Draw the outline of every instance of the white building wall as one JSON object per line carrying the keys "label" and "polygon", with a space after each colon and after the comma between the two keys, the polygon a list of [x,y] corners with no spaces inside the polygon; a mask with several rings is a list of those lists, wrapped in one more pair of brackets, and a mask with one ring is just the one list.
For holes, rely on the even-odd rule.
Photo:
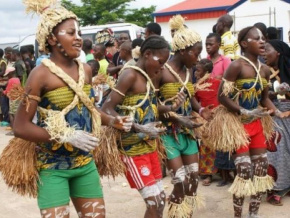
{"label": "white building wall", "polygon": [[280,0],[259,0],[255,1],[249,0],[242,4],[228,13],[233,16],[235,21],[233,26],[232,31],[238,32],[245,27],[250,26],[258,22],[263,22],[267,27],[272,26],[279,28],[279,27],[283,27],[283,41],[289,43],[288,31],[290,31],[290,4]]}
{"label": "white building wall", "polygon": [[[249,0],[228,13],[236,18],[233,26],[231,29],[236,36],[241,29],[245,27],[250,26],[258,22],[263,22],[268,28],[269,26],[282,27],[283,29],[283,41],[289,43],[288,31],[290,31],[290,4],[280,0],[257,0],[255,1]],[[216,23],[218,18],[209,18],[211,19],[187,20],[186,19],[185,23],[188,27],[197,31],[201,35],[203,42],[203,50],[200,57],[206,57],[205,42],[206,37],[212,30],[213,25]],[[171,36],[168,22],[159,23],[162,29],[162,34],[167,41],[171,42]],[[276,14],[274,17],[274,9],[275,8]],[[271,8],[271,17],[269,11]]]}
{"label": "white building wall", "polygon": [[[186,20],[185,23],[187,26],[189,28],[194,30],[200,34],[203,42],[203,49],[201,55],[202,58],[206,57],[207,55],[205,48],[205,40],[207,35],[212,32],[212,28],[215,23],[217,22],[217,18],[212,18],[208,19],[192,20]],[[163,23],[159,23],[162,29],[162,34],[168,42],[171,42],[171,35],[169,25],[169,24],[167,21],[166,23],[162,22]]]}

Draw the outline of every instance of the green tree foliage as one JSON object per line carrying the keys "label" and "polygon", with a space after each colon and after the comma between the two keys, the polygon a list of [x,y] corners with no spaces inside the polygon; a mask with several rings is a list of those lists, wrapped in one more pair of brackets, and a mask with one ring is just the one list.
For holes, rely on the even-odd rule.
{"label": "green tree foliage", "polygon": [[133,0],[81,0],[82,4],[83,5],[79,6],[71,2],[71,0],[62,0],[62,5],[68,9],[72,11],[78,16],[80,20],[80,24],[83,26],[90,25],[96,25],[105,24],[111,22],[123,21],[126,22],[134,23],[140,26],[144,26],[148,23],[153,21],[153,17],[151,15],[155,10],[156,6],[152,6],[148,8],[134,9],[128,9],[128,3]]}

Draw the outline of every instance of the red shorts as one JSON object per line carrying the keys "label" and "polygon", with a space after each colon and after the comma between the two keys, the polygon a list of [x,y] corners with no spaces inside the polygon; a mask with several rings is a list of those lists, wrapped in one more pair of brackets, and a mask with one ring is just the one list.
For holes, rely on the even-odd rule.
{"label": "red shorts", "polygon": [[131,188],[135,188],[139,190],[145,187],[145,186],[149,186],[155,184],[158,179],[159,181],[162,177],[161,164],[159,160],[157,151],[154,151],[154,152],[147,154],[142,155],[133,157],[122,155],[122,159],[126,166],[127,171],[126,173],[126,177],[131,187]]}
{"label": "red shorts", "polygon": [[248,145],[242,146],[240,149],[236,150],[236,154],[239,154],[244,153],[249,151],[249,149],[262,148],[267,148],[266,141],[266,139],[263,133],[263,129],[260,118],[248,124],[244,124],[244,127],[248,135],[250,140],[250,144]]}

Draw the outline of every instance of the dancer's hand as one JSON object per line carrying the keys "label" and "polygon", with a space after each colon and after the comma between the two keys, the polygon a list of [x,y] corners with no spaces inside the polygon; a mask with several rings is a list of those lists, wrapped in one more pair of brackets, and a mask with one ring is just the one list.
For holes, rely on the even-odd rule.
{"label": "dancer's hand", "polygon": [[213,118],[213,114],[214,114],[212,109],[213,107],[213,105],[209,105],[200,109],[202,110],[199,112],[200,116],[206,120],[211,120]]}
{"label": "dancer's hand", "polygon": [[133,118],[132,118],[129,116],[115,116],[117,117],[112,117],[110,122],[109,125],[110,126],[111,126],[117,129],[122,130],[126,132],[129,132],[130,131],[133,124]]}
{"label": "dancer's hand", "polygon": [[162,122],[152,122],[144,125],[140,125],[138,124],[134,125],[136,133],[137,132],[139,132],[144,133],[148,135],[150,139],[154,139],[158,137],[158,136],[166,131],[166,127],[162,126]]}
{"label": "dancer's hand", "polygon": [[271,114],[272,112],[273,114],[273,110],[269,110],[266,108],[257,108],[253,110],[249,110],[242,108],[241,110],[240,108],[240,113],[244,115],[256,117],[263,117]]}
{"label": "dancer's hand", "polygon": [[176,111],[183,105],[186,100],[187,95],[183,92],[178,92],[176,96],[176,100],[175,98],[173,105],[172,103],[172,111]]}
{"label": "dancer's hand", "polygon": [[95,150],[93,149],[100,144],[99,143],[100,140],[91,134],[86,132],[82,130],[76,130],[72,136],[67,139],[66,139],[62,142],[66,142],[72,145],[72,146],[82,150],[88,152],[91,150]]}
{"label": "dancer's hand", "polygon": [[195,128],[197,128],[203,125],[202,123],[197,123],[193,121],[194,117],[192,116],[180,116],[176,117],[176,118],[179,125],[190,129]]}

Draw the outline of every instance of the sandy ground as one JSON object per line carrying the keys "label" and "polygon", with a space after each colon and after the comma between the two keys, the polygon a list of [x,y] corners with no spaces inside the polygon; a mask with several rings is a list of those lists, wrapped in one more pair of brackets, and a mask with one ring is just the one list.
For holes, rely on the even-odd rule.
{"label": "sandy ground", "polygon": [[[145,205],[142,200],[137,191],[130,189],[124,177],[119,177],[114,181],[113,179],[103,178],[102,181],[105,196],[107,218],[139,218],[143,217],[145,209]],[[233,217],[232,198],[227,190],[229,186],[220,188],[216,187],[217,181],[214,181],[211,185],[207,187],[200,185],[198,191],[201,194],[205,197],[206,207],[194,213],[194,217],[205,218],[222,218]],[[10,191],[4,183],[1,176],[0,181],[0,218],[35,218],[40,217],[36,199],[32,199],[20,196]],[[262,218],[284,218],[289,217],[290,197],[286,196],[283,200],[284,206],[273,206],[265,202],[265,195],[260,210],[260,214]],[[6,130],[2,127],[0,127],[0,153],[11,138],[11,136],[5,136]],[[168,175],[164,180],[163,179],[166,193],[168,196],[172,188]],[[246,217],[249,199],[247,197],[244,207],[244,217]],[[71,218],[77,218],[76,213],[71,203]],[[166,215],[167,207],[165,207],[164,217],[168,217]]]}

